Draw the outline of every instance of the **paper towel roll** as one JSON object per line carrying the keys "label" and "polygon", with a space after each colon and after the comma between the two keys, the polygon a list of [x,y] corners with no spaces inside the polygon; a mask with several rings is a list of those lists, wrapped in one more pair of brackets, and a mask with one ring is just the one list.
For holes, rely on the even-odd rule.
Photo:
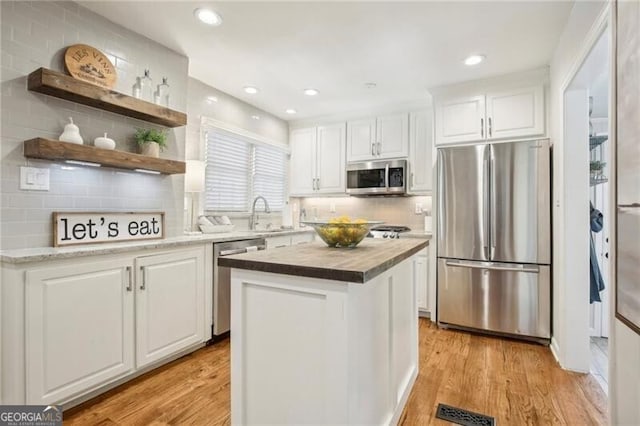
{"label": "paper towel roll", "polygon": [[432,232],[432,216],[425,216],[424,219],[424,230],[426,234],[431,234]]}
{"label": "paper towel roll", "polygon": [[290,203],[287,202],[284,207],[283,209],[282,218],[282,226],[286,228],[288,227],[292,227],[293,226],[293,222],[292,217],[293,217]]}

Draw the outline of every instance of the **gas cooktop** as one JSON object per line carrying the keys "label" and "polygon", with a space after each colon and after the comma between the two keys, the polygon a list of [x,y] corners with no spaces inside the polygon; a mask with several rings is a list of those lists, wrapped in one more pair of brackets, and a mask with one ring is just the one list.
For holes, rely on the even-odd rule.
{"label": "gas cooktop", "polygon": [[402,233],[407,232],[412,230],[408,226],[395,225],[377,225],[379,226],[372,227],[368,236],[374,238],[385,238],[396,239],[400,238]]}

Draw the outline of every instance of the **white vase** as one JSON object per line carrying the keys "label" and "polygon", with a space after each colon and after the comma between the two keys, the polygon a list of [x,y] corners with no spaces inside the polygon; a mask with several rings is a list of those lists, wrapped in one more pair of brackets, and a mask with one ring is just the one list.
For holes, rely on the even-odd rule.
{"label": "white vase", "polygon": [[72,117],[69,117],[69,123],[65,125],[63,133],[60,135],[59,140],[63,142],[66,142],[78,144],[83,144],[83,140],[80,134],[79,129],[73,122]]}
{"label": "white vase", "polygon": [[160,149],[158,142],[148,141],[141,145],[140,149],[140,153],[143,155],[157,158],[159,157]]}

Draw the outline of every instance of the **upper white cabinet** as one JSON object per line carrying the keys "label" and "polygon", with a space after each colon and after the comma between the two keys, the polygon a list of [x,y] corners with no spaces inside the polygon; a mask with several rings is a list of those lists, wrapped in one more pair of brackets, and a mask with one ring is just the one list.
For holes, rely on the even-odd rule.
{"label": "upper white cabinet", "polygon": [[205,330],[204,253],[202,249],[192,249],[157,255],[140,257],[135,260],[136,272],[136,366],[140,368],[204,340]]}
{"label": "upper white cabinet", "polygon": [[432,158],[433,144],[432,111],[428,110],[424,110],[410,113],[409,120],[409,171],[408,192],[412,194],[429,193],[432,191],[432,179],[433,169]]}
{"label": "upper white cabinet", "polygon": [[300,196],[322,194],[339,194],[345,192],[346,149],[345,140],[345,123],[335,124],[309,128],[296,129],[291,132],[290,139],[291,152],[290,167],[290,196]]}
{"label": "upper white cabinet", "polygon": [[520,89],[486,94],[487,135],[488,139],[499,139],[538,135],[544,134],[544,95],[543,86],[537,86]]}
{"label": "upper white cabinet", "polygon": [[489,140],[512,139],[541,135],[545,134],[544,111],[544,88],[542,84],[538,85],[509,90],[488,92],[479,96],[474,96],[450,98],[444,97],[436,102],[436,144],[440,145]]}
{"label": "upper white cabinet", "polygon": [[347,162],[355,162],[407,157],[409,153],[409,115],[404,113],[359,120],[355,120],[347,122]]}

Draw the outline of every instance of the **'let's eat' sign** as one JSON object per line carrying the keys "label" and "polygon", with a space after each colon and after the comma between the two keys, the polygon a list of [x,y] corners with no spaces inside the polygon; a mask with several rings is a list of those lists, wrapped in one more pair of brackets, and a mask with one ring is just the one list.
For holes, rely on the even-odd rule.
{"label": "'let's eat' sign", "polygon": [[111,212],[53,212],[54,247],[73,245],[153,239],[164,239],[164,212],[129,212],[125,213]]}

